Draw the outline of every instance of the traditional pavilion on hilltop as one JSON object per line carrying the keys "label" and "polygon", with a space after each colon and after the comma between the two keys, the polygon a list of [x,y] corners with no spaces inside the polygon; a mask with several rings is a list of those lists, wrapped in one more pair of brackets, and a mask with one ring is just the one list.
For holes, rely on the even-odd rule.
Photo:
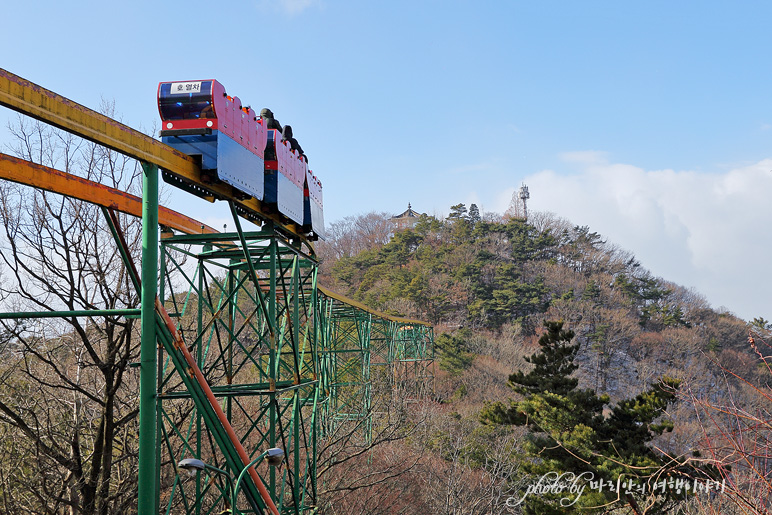
{"label": "traditional pavilion on hilltop", "polygon": [[402,213],[391,217],[391,220],[394,225],[394,230],[400,230],[413,227],[419,220],[420,216],[425,215],[425,213],[419,213],[413,210],[410,203],[408,205],[408,209]]}

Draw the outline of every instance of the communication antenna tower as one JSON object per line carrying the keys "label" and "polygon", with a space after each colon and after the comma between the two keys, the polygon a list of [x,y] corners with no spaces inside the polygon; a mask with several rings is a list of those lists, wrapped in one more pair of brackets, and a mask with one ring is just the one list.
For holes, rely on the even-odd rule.
{"label": "communication antenna tower", "polygon": [[527,201],[530,197],[528,187],[523,183],[519,191],[519,197],[522,203],[523,215],[523,219],[527,221]]}

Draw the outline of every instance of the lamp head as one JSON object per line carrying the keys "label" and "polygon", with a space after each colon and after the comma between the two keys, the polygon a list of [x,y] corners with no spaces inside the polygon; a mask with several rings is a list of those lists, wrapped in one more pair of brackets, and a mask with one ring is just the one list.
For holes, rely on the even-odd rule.
{"label": "lamp head", "polygon": [[178,467],[183,469],[187,471],[192,476],[198,471],[203,471],[206,466],[202,460],[194,458],[188,458],[182,460],[178,463]]}
{"label": "lamp head", "polygon": [[266,460],[270,466],[276,466],[281,464],[283,460],[284,456],[284,451],[280,448],[272,448],[267,451]]}

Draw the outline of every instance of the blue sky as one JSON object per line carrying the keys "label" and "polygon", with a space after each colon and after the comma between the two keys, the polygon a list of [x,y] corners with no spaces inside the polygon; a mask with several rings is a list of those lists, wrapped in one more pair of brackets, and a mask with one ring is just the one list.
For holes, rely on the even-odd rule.
{"label": "blue sky", "polygon": [[[159,81],[215,78],[247,105],[271,108],[282,123],[291,124],[323,185],[327,222],[370,211],[401,212],[410,201],[417,210],[441,216],[455,203],[476,203],[485,211],[504,212],[514,190],[524,181],[532,192],[528,209],[552,212],[579,225],[587,225],[636,255],[654,274],[704,293],[714,307],[724,306],[744,318],[772,317],[766,258],[770,245],[765,236],[772,218],[765,202],[772,187],[771,32],[772,5],[766,2],[474,1],[388,1],[281,0],[232,3],[201,2],[63,2],[32,1],[3,6],[0,67],[94,109],[103,98],[113,101],[125,124],[146,130],[157,129],[156,88]],[[228,217],[222,207],[191,201],[187,195],[173,194],[170,206],[216,226]],[[11,113],[0,109],[3,125]]]}

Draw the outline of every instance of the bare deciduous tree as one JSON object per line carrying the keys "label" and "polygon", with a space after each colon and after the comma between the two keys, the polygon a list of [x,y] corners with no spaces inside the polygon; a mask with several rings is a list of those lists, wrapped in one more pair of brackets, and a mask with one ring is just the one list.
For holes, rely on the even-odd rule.
{"label": "bare deciduous tree", "polygon": [[[46,513],[95,514],[126,513],[136,501],[136,451],[137,377],[127,366],[137,358],[136,320],[119,317],[71,317],[63,318],[30,318],[22,322],[1,321],[0,331],[9,335],[0,367],[0,429],[5,443],[0,449],[0,486],[5,513]],[[4,273],[0,287],[3,311],[37,312],[135,308],[139,302],[100,208],[68,198],[3,182],[0,186],[0,251]],[[10,151],[21,157],[127,191],[137,191],[140,173],[138,165],[127,157],[21,117],[9,129],[15,138]],[[119,219],[131,252],[137,256],[141,234],[139,221],[123,216]],[[101,109],[109,115],[113,106],[106,104]]]}
{"label": "bare deciduous tree", "polygon": [[374,382],[372,405],[357,417],[350,414],[343,414],[321,441],[319,452],[318,475],[321,486],[319,495],[323,514],[349,513],[380,514],[405,512],[399,508],[416,502],[418,498],[410,491],[414,485],[408,478],[422,456],[421,451],[411,448],[406,442],[425,428],[427,414],[424,405],[411,402],[405,392],[398,388],[391,390],[384,377],[377,377]]}
{"label": "bare deciduous tree", "polygon": [[326,229],[326,239],[318,244],[317,249],[323,268],[325,263],[334,262],[344,257],[349,257],[364,251],[385,245],[389,240],[394,228],[391,219],[391,215],[385,212],[370,212],[365,214],[350,216],[329,224]]}

